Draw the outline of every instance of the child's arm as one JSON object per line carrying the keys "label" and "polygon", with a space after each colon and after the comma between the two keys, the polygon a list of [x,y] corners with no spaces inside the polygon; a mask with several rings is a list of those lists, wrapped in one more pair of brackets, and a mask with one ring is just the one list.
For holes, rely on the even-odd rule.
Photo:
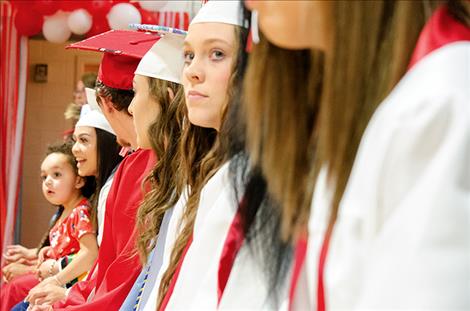
{"label": "child's arm", "polygon": [[46,279],[48,280],[52,279],[61,286],[66,284],[77,277],[90,270],[98,254],[98,247],[96,239],[96,235],[93,233],[82,235],[79,241],[80,245],[80,249],[72,261],[61,271],[52,278]]}
{"label": "child's arm", "polygon": [[37,248],[28,249],[21,245],[8,245],[5,254],[3,255],[7,264],[14,262],[26,263],[37,259]]}
{"label": "child's arm", "polygon": [[15,278],[15,277],[31,273],[33,273],[36,271],[35,266],[27,265],[21,263],[15,262],[14,262],[5,266],[2,270],[3,278],[5,282],[8,282]]}

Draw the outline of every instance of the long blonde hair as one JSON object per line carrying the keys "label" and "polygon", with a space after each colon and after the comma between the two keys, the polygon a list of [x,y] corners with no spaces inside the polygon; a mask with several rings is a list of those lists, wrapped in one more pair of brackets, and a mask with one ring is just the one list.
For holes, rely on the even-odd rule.
{"label": "long blonde hair", "polygon": [[320,168],[327,167],[329,184],[333,190],[333,212],[330,226],[334,223],[338,207],[351,171],[359,143],[368,121],[378,105],[396,84],[405,72],[414,46],[426,19],[425,11],[437,4],[411,1],[374,1],[368,2],[346,1],[334,1],[333,6],[333,37],[334,47],[331,53],[326,55],[322,51],[311,50],[310,61],[306,68],[289,69],[296,53],[280,49],[267,42],[255,46],[249,61],[244,88],[244,105],[243,110],[247,128],[247,145],[252,161],[261,167],[269,192],[281,206],[282,220],[282,235],[285,240],[292,240],[299,229],[305,226],[310,210],[311,197]]}

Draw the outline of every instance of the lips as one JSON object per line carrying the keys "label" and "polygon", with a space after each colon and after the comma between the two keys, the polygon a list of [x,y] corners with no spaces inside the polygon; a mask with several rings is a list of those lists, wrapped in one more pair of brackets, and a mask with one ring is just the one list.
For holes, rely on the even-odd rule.
{"label": "lips", "polygon": [[47,190],[47,195],[53,195],[55,192],[51,190]]}
{"label": "lips", "polygon": [[85,162],[87,161],[83,159],[80,160],[77,160],[77,167],[81,167],[84,163]]}
{"label": "lips", "polygon": [[190,103],[191,102],[202,100],[208,98],[208,96],[202,93],[195,90],[189,90],[187,94],[187,99]]}

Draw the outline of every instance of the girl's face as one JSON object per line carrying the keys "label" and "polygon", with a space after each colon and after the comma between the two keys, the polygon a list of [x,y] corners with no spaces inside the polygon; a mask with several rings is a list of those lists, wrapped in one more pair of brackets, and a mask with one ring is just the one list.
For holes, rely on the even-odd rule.
{"label": "girl's face", "polygon": [[228,86],[232,71],[233,62],[237,52],[235,49],[235,26],[219,23],[199,23],[190,26],[184,45],[185,65],[183,73],[182,82],[184,87],[186,103],[188,111],[188,117],[191,123],[199,126],[219,130],[225,105],[228,97],[227,92]]}
{"label": "girl's face", "polygon": [[324,50],[329,48],[330,44],[329,40],[330,36],[332,15],[332,1],[281,1],[277,0],[273,1],[263,1],[245,0],[245,4],[248,9],[258,11],[259,27],[268,40],[274,44],[282,48],[293,49],[302,49],[311,48]]}
{"label": "girl's face", "polygon": [[129,113],[133,116],[133,121],[137,137],[137,145],[141,148],[146,149],[150,149],[151,145],[148,132],[150,126],[158,116],[161,111],[159,104],[156,102],[150,94],[149,83],[147,76],[135,75],[133,81],[134,97],[128,109]]}
{"label": "girl's face", "polygon": [[79,192],[79,190],[83,185],[83,179],[77,175],[74,169],[71,165],[66,155],[61,153],[50,153],[44,160],[41,165],[42,192],[45,197],[49,202],[55,205],[67,205],[70,201],[74,200]]}
{"label": "girl's face", "polygon": [[98,172],[97,151],[97,138],[95,128],[87,126],[79,126],[75,128],[73,136],[75,143],[73,146],[72,151],[77,161],[78,172],[80,176],[93,176],[97,177]]}

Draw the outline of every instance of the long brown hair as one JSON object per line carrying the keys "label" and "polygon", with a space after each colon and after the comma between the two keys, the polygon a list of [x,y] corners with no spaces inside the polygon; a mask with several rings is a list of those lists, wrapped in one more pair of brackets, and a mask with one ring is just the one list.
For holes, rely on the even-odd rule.
{"label": "long brown hair", "polygon": [[[148,129],[148,136],[153,150],[157,156],[158,160],[155,166],[146,178],[144,185],[150,184],[151,188],[146,194],[143,201],[140,206],[137,214],[136,229],[138,233],[137,248],[142,262],[145,264],[149,253],[155,245],[157,235],[158,235],[163,217],[166,211],[173,206],[181,193],[183,186],[181,180],[177,175],[180,161],[179,146],[179,142],[181,138],[184,112],[184,92],[182,86],[176,83],[164,80],[146,77],[148,82],[150,95],[160,107],[160,113]],[[174,98],[170,97],[168,89],[172,90]]]}
{"label": "long brown hair", "polygon": [[261,167],[269,191],[282,208],[282,235],[285,240],[291,240],[300,228],[305,226],[310,210],[311,197],[320,168],[326,167],[328,174],[328,180],[333,192],[331,226],[334,222],[338,207],[351,171],[359,143],[368,121],[378,105],[396,84],[405,72],[414,46],[426,19],[425,11],[436,4],[413,1],[374,1],[368,2],[346,1],[334,1],[333,5],[332,33],[334,46],[331,53],[324,54],[320,51],[311,50],[310,63],[307,68],[290,69],[298,51],[289,51],[280,49],[267,42],[255,46],[251,55],[245,81],[244,105],[243,110],[247,128],[247,145],[252,161]]}
{"label": "long brown hair", "polygon": [[[170,258],[170,263],[162,278],[160,285],[157,303],[157,310],[160,308],[168,289],[184,250],[189,240],[192,235],[201,191],[207,182],[217,171],[227,159],[227,151],[223,131],[227,107],[231,103],[233,95],[233,86],[238,83],[237,79],[238,75],[237,67],[238,57],[235,57],[232,67],[232,72],[228,88],[227,104],[222,117],[220,133],[213,129],[199,127],[190,123],[186,112],[184,131],[181,144],[181,162],[184,184],[188,186],[189,190],[188,200],[180,223],[182,227],[174,244]],[[238,38],[240,33],[245,31],[238,27],[235,27],[235,38]],[[240,46],[237,40],[234,50],[237,51]]]}

